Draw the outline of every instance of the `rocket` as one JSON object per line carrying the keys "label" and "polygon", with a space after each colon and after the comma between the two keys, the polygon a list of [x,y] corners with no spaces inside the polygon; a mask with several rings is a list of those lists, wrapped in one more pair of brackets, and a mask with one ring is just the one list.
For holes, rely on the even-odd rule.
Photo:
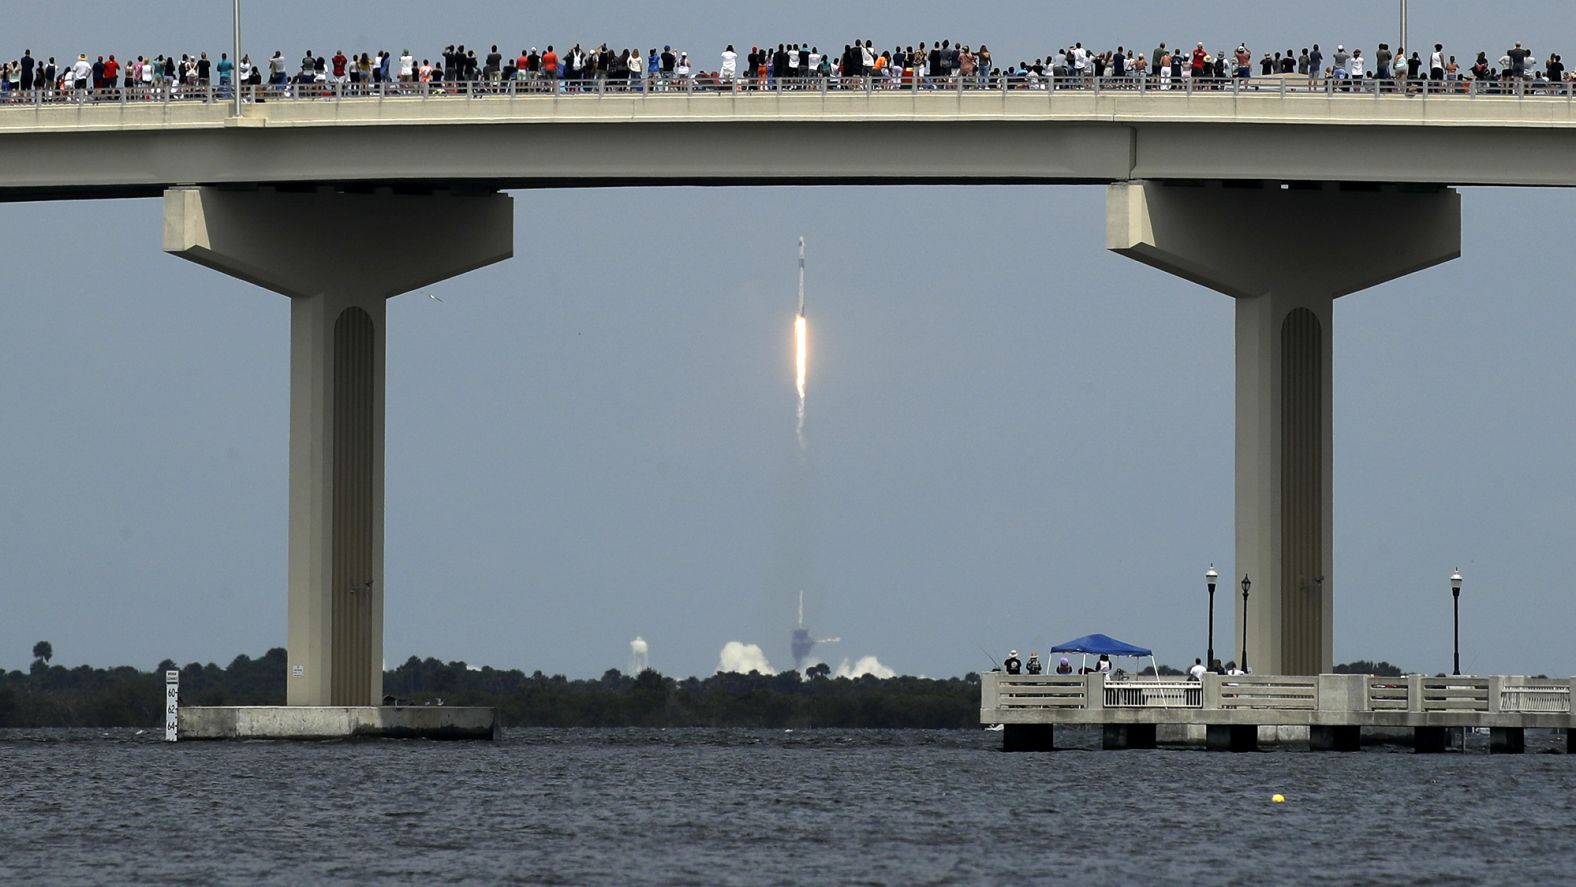
{"label": "rocket", "polygon": [[802,235],[799,239],[799,279],[798,302],[798,317],[803,318],[805,315],[805,289],[804,285],[805,265],[805,241]]}

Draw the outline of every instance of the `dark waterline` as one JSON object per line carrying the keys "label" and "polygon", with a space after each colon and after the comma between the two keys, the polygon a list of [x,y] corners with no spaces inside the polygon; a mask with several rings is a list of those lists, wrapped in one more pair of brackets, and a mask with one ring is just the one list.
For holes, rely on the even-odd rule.
{"label": "dark waterline", "polygon": [[[514,730],[500,743],[162,743],[153,731],[0,731],[5,800],[0,820],[0,884],[337,882],[597,884],[826,884],[1132,883],[1558,883],[1576,880],[1576,757],[1544,753],[1415,755],[1397,748],[1353,754],[1064,751],[1050,754],[1003,755],[998,734],[977,731]],[[1094,735],[1058,731],[1063,745],[1098,743]],[[1551,751],[1557,741],[1535,733],[1528,751]]]}

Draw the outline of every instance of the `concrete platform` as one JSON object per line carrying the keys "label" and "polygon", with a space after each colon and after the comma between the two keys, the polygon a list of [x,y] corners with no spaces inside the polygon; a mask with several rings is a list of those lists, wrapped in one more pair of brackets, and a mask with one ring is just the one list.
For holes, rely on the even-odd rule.
{"label": "concrete platform", "polygon": [[178,740],[335,740],[357,738],[410,738],[451,740],[496,740],[499,727],[495,709],[486,707],[436,706],[237,706],[193,707],[181,706],[178,711]]}

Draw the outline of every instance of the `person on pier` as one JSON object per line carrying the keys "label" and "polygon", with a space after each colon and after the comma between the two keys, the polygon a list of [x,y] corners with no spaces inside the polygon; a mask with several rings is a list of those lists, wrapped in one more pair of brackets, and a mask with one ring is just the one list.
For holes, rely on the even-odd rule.
{"label": "person on pier", "polygon": [[1067,657],[1063,655],[1060,659],[1055,672],[1060,675],[1069,675],[1073,673],[1073,669]]}
{"label": "person on pier", "polygon": [[1016,650],[1011,650],[1007,658],[1003,664],[1005,672],[1012,675],[1017,675],[1021,673],[1021,663]]}
{"label": "person on pier", "polygon": [[1026,673],[1032,675],[1038,675],[1042,673],[1042,665],[1036,651],[1031,651],[1029,658],[1026,665]]}

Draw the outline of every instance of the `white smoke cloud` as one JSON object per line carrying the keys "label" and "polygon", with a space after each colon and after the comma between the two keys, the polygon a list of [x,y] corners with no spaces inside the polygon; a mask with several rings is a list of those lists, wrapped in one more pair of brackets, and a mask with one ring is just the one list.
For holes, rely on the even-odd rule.
{"label": "white smoke cloud", "polygon": [[756,671],[762,674],[775,674],[763,651],[760,646],[731,640],[721,650],[717,672],[747,673],[751,671]]}
{"label": "white smoke cloud", "polygon": [[865,676],[871,676],[881,679],[895,678],[897,672],[883,664],[874,655],[867,655],[851,663],[849,659],[843,659],[840,665],[833,672],[833,677],[848,678],[857,678]]}

